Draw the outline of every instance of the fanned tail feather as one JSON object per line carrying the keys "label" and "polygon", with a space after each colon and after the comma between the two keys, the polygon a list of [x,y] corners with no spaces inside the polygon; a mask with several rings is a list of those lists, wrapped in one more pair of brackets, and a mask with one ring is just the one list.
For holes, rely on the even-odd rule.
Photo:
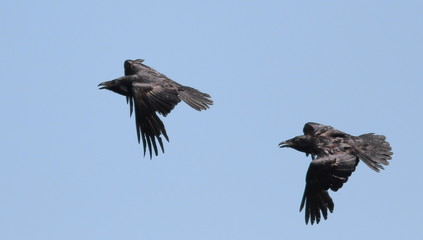
{"label": "fanned tail feather", "polygon": [[211,96],[205,93],[203,93],[193,88],[184,86],[179,89],[179,96],[183,101],[196,110],[201,111],[201,110],[205,110],[209,108],[209,105],[213,105],[213,101],[209,98],[211,98]]}
{"label": "fanned tail feather", "polygon": [[382,135],[375,135],[372,133],[367,134],[359,135],[359,145],[357,149],[358,153],[358,157],[368,166],[375,171],[379,173],[379,169],[384,169],[382,165],[387,165],[389,164],[388,160],[390,160],[392,155],[391,148],[390,144],[386,141],[385,142],[386,137]]}

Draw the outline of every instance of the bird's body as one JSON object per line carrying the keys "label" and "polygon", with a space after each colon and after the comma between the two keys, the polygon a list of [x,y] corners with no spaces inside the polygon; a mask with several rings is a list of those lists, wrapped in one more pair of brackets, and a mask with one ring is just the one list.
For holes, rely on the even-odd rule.
{"label": "bird's body", "polygon": [[385,141],[385,137],[381,135],[365,134],[358,136],[353,136],[335,129],[332,127],[316,123],[306,123],[303,130],[305,134],[280,143],[279,147],[289,147],[305,153],[312,156],[312,161],[309,167],[306,178],[306,185],[300,209],[301,210],[305,207],[306,224],[311,218],[311,225],[316,221],[319,224],[321,213],[326,220],[328,210],[332,213],[334,206],[333,202],[328,193],[328,188],[336,192],[344,184],[355,170],[360,159],[372,169],[376,171],[383,169],[383,165],[388,165],[388,162],[391,158],[392,152],[389,143]]}
{"label": "bird's body", "polygon": [[100,89],[107,89],[113,91],[126,97],[127,102],[130,104],[130,114],[132,115],[134,108],[135,110],[136,126],[138,141],[142,139],[145,155],[148,146],[151,159],[153,150],[157,157],[158,151],[156,140],[159,144],[163,153],[164,151],[163,143],[161,135],[168,141],[169,140],[163,123],[157,115],[157,112],[164,116],[170,113],[177,104],[182,100],[195,109],[199,111],[208,109],[213,103],[209,95],[192,88],[179,84],[169,78],[146,65],[142,64],[143,60],[139,59],[135,60],[126,60],[124,63],[125,76],[99,84]]}

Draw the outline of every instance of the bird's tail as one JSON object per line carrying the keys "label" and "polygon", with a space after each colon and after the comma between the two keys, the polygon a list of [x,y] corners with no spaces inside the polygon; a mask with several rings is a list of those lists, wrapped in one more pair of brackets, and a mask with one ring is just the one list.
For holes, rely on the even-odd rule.
{"label": "bird's tail", "polygon": [[392,154],[390,145],[386,140],[385,142],[386,137],[382,135],[375,135],[372,133],[368,133],[370,134],[365,134],[358,136],[358,148],[356,149],[358,153],[358,157],[368,166],[375,171],[379,173],[379,169],[384,169],[382,165],[387,165],[389,164],[388,160],[390,160]]}
{"label": "bird's tail", "polygon": [[179,89],[179,95],[182,100],[190,106],[195,109],[199,111],[208,109],[209,105],[213,105],[213,101],[209,98],[211,98],[211,96],[205,93],[203,93],[193,88],[184,86]]}
{"label": "bird's tail", "polygon": [[334,204],[332,199],[329,195],[327,190],[324,190],[320,188],[315,188],[307,184],[304,193],[300,208],[300,212],[305,206],[305,221],[307,225],[310,219],[312,226],[314,222],[319,223],[321,218],[321,213],[326,221],[329,210],[332,214],[334,208]]}

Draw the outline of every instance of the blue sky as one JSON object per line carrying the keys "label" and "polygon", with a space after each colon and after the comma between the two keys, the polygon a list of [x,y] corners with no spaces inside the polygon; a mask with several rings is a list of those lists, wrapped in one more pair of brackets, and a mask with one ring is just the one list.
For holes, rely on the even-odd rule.
{"label": "blue sky", "polygon": [[[0,97],[1,116],[0,221],[0,239],[10,240],[25,239],[185,239],[371,239],[418,239],[423,237],[422,203],[423,163],[421,159],[422,111],[423,1],[128,1],[124,2],[96,1],[6,1],[2,2],[0,10],[2,93]],[[304,225],[304,214],[298,211],[305,183],[304,178],[310,159],[292,149],[278,149],[277,144],[281,141],[301,134],[303,124],[310,121],[327,124],[354,135],[371,132],[386,135],[393,148],[393,159],[385,171],[377,174],[361,163],[342,189],[331,195],[335,203],[335,212],[317,226]],[[165,145],[166,152],[151,160],[142,157],[142,146],[137,144],[134,121],[123,97],[111,92],[97,90],[97,83],[123,76],[123,60],[143,58],[145,63],[180,83],[211,94],[215,103],[209,111],[197,112],[182,102],[164,120],[171,141]]]}

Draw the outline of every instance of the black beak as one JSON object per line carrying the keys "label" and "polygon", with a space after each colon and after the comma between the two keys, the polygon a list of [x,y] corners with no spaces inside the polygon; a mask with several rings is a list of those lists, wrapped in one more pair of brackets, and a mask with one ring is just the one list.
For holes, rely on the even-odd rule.
{"label": "black beak", "polygon": [[104,82],[99,84],[98,87],[100,87],[99,90],[104,89],[108,89],[108,88],[110,81],[108,82]]}
{"label": "black beak", "polygon": [[290,141],[288,140],[286,141],[284,141],[278,144],[280,145],[277,145],[281,148],[290,147],[291,145],[290,146]]}

